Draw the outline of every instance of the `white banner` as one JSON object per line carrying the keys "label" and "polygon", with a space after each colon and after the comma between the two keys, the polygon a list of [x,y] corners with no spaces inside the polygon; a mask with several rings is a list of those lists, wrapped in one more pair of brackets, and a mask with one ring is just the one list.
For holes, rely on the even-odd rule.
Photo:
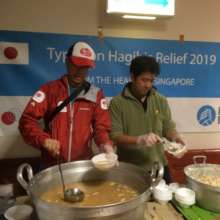
{"label": "white banner", "polygon": [[177,125],[178,130],[182,132],[219,132],[220,130],[220,98],[168,98],[168,101],[170,105],[172,112],[172,114],[173,118]]}

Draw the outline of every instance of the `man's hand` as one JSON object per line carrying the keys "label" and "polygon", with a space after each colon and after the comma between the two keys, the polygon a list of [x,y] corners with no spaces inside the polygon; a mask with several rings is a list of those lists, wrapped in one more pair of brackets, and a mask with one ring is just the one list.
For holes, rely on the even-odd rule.
{"label": "man's hand", "polygon": [[157,135],[153,133],[151,133],[147,134],[138,136],[137,140],[136,144],[137,142],[137,145],[141,145],[143,146],[150,147],[155,144],[159,142],[160,142],[160,137]]}
{"label": "man's hand", "polygon": [[54,139],[47,138],[47,140],[46,138],[43,144],[43,147],[54,157],[55,157],[60,154],[60,142],[58,140]]}
{"label": "man's hand", "polygon": [[103,147],[103,151],[108,154],[109,153],[114,153],[115,151],[114,152],[114,147],[110,144],[106,143],[108,144],[104,144]]}
{"label": "man's hand", "polygon": [[[111,159],[115,158],[115,149],[112,145],[107,143],[108,144],[104,144],[103,147],[103,149],[106,154],[106,156],[109,160],[113,160]],[[115,166],[118,166],[119,165],[119,161],[117,159],[115,162]]]}
{"label": "man's hand", "polygon": [[186,143],[181,135],[174,129],[172,130],[170,130],[165,136],[169,141],[174,142],[181,144],[185,146],[186,144]]}

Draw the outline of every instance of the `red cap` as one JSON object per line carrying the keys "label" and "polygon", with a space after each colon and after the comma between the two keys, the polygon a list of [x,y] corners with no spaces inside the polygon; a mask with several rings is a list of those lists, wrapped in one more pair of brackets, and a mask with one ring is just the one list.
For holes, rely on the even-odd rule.
{"label": "red cap", "polygon": [[72,51],[69,51],[68,57],[69,61],[73,63],[74,65],[82,67],[87,66],[93,68],[95,67],[95,54],[93,49],[86,43],[82,42],[78,42],[72,47]]}

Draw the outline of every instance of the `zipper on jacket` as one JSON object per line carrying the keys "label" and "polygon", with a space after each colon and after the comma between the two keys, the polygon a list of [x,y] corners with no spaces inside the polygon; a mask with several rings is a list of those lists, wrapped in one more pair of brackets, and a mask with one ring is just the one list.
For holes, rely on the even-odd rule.
{"label": "zipper on jacket", "polygon": [[[72,136],[73,126],[73,121],[74,107],[72,103],[71,102],[69,103],[70,107],[70,118],[69,116],[70,120],[70,124],[69,135],[69,139],[68,154],[68,162],[72,161],[71,160],[72,144],[72,138],[73,134]],[[68,85],[68,92],[70,96],[70,89]]]}
{"label": "zipper on jacket", "polygon": [[71,103],[70,106],[70,124],[69,137],[69,141],[68,156],[68,162],[72,161],[71,160],[72,145],[72,138],[73,124],[73,107]]}

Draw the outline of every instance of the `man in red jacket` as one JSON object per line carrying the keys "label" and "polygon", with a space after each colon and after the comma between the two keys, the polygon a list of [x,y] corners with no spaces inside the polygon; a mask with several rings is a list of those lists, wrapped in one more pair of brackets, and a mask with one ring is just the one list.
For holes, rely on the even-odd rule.
{"label": "man in red jacket", "polygon": [[[92,48],[86,42],[77,42],[69,48],[66,56],[67,74],[63,75],[60,79],[46,83],[33,95],[26,107],[19,121],[19,129],[26,143],[27,143],[41,150],[44,163],[44,167],[55,164],[57,156],[61,157],[64,161],[68,161],[90,159],[92,155],[91,145],[93,137],[97,145],[103,151],[109,153],[113,152],[112,142],[109,137],[109,132],[111,127],[110,119],[105,99],[102,91],[98,88],[90,84],[85,80],[88,74],[88,69],[95,67],[95,54]],[[76,90],[84,84],[88,85],[81,90],[74,100],[65,106],[51,119],[52,112],[60,105]],[[48,129],[42,129],[38,122],[42,117],[48,124]]]}

